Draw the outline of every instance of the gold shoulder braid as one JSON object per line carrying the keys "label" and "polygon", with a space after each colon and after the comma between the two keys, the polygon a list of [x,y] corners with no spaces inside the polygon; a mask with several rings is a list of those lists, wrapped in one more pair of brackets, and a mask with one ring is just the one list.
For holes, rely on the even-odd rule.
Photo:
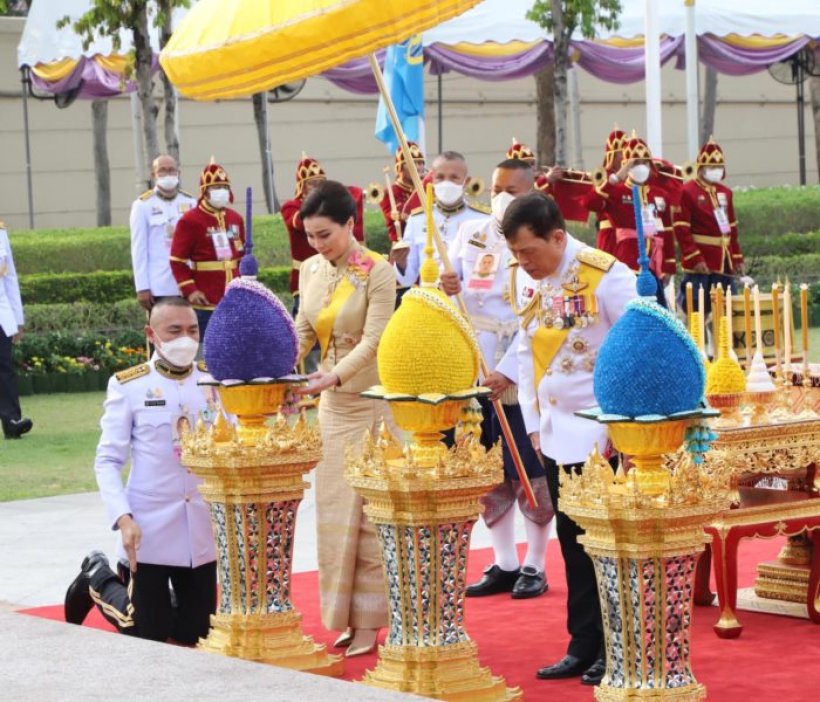
{"label": "gold shoulder braid", "polygon": [[155,192],[154,189],[149,189],[142,193],[139,198],[140,200],[145,201],[149,199]]}
{"label": "gold shoulder braid", "polygon": [[517,287],[517,274],[519,265],[516,259],[511,258],[508,267],[509,275],[510,305],[515,315],[521,319],[522,328],[526,329],[532,320],[539,306],[540,295],[540,291],[536,290],[533,295],[532,299],[524,306],[519,306],[518,301],[519,299]]}
{"label": "gold shoulder braid", "polygon": [[576,259],[580,262],[605,272],[609,271],[617,259],[609,253],[590,247],[584,247],[576,253]]}
{"label": "gold shoulder braid", "polygon": [[161,359],[157,359],[154,363],[155,368],[159,374],[166,378],[174,380],[183,380],[189,377],[193,371],[193,365],[189,366],[188,368],[179,370],[172,367],[167,363]]}
{"label": "gold shoulder braid", "polygon": [[136,366],[126,369],[115,374],[116,379],[121,385],[131,381],[149,374],[150,372],[150,365],[147,363],[143,363]]}
{"label": "gold shoulder braid", "polygon": [[205,361],[204,360],[200,360],[196,362],[197,369],[202,372],[207,373],[209,372]]}

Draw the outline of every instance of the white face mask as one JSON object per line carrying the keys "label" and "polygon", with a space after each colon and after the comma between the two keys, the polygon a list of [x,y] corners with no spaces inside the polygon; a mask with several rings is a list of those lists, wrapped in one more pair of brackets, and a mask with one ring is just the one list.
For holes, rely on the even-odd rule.
{"label": "white face mask", "polygon": [[200,345],[193,339],[186,335],[166,342],[162,342],[155,336],[155,346],[164,359],[177,368],[185,368],[191,365],[195,358]]}
{"label": "white face mask", "polygon": [[174,175],[164,175],[166,176],[161,176],[156,179],[156,185],[161,189],[165,191],[171,191],[175,190],[178,186],[179,180],[178,176]]}
{"label": "white face mask", "polygon": [[491,201],[491,208],[492,214],[499,225],[502,221],[505,213],[509,205],[515,198],[515,196],[507,192],[502,192],[492,196]]}
{"label": "white face mask", "polygon": [[724,169],[719,167],[709,168],[704,169],[704,177],[708,182],[713,183],[718,183],[723,179],[724,175]]}
{"label": "white face mask", "polygon": [[230,203],[230,191],[226,188],[211,188],[208,192],[208,200],[211,205],[212,206],[217,209],[224,209]]}
{"label": "white face mask", "polygon": [[455,183],[451,181],[441,181],[434,184],[434,192],[436,200],[442,205],[449,206],[456,204],[464,197],[464,185]]}
{"label": "white face mask", "polygon": [[643,164],[639,164],[629,169],[630,178],[633,182],[641,184],[645,182],[649,178],[650,172],[650,166]]}

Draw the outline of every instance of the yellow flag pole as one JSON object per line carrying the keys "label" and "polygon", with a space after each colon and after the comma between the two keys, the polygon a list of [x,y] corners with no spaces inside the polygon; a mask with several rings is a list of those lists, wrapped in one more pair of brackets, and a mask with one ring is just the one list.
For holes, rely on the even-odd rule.
{"label": "yellow flag pole", "polygon": [[[374,54],[369,55],[370,66],[401,147],[415,189],[419,197],[422,206],[426,208],[427,200],[422,181],[410,152],[409,146],[388,91],[380,68]],[[498,400],[493,400],[492,404],[499,420],[500,427],[524,492],[531,507],[537,507],[537,501],[525,469],[502,403]],[[446,272],[453,272],[453,268],[445,245],[437,228],[433,225],[433,237],[441,261]],[[486,378],[490,373],[489,366],[479,349],[479,359],[481,372]],[[466,319],[471,320],[460,292],[456,297],[458,307]]]}

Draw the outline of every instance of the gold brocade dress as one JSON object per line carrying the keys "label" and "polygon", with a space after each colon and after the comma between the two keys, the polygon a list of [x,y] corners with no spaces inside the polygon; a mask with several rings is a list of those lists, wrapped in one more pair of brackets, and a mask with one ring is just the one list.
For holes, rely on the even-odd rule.
{"label": "gold brocade dress", "polygon": [[387,606],[380,550],[375,530],[363,513],[362,500],[344,480],[345,446],[361,446],[366,430],[375,431],[390,410],[384,402],[362,398],[359,393],[379,383],[376,355],[379,340],[394,310],[396,278],[392,267],[382,258],[355,244],[336,266],[318,254],[304,261],[300,269],[300,307],[296,322],[300,340],[300,360],[323,338],[326,344],[319,366],[321,370],[338,374],[341,384],[322,393],[319,408],[319,420],[323,446],[323,459],[316,468],[317,532],[320,602],[323,626],[331,631],[351,628],[376,629],[387,625]]}

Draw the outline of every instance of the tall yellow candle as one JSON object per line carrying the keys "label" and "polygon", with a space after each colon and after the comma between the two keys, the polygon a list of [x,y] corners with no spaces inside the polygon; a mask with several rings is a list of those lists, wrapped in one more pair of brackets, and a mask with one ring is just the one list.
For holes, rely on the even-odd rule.
{"label": "tall yellow candle", "polygon": [[698,288],[698,303],[699,317],[698,321],[701,327],[700,332],[703,345],[705,351],[705,319],[706,315],[705,310],[705,286],[701,284]]}
{"label": "tall yellow candle", "polygon": [[[687,282],[685,290],[686,308],[689,324],[690,332],[691,330],[691,324],[693,308],[693,286],[691,282]],[[702,312],[702,307],[697,308]]]}
{"label": "tall yellow candle", "polygon": [[747,282],[744,286],[743,296],[744,302],[744,333],[745,349],[747,368],[751,366],[752,331],[752,317],[751,290]]}
{"label": "tall yellow candle", "polygon": [[784,289],[783,302],[784,350],[784,367],[786,372],[789,372],[791,364],[792,343],[791,332],[791,320],[792,316],[790,283],[787,279]]}
{"label": "tall yellow candle", "polygon": [[781,368],[781,357],[780,352],[781,348],[780,325],[779,294],[779,287],[778,283],[772,283],[772,309],[776,367],[779,375]]}
{"label": "tall yellow candle", "polygon": [[804,365],[808,364],[809,338],[808,333],[809,322],[808,311],[808,285],[804,283],[800,285],[800,299],[801,321],[802,349]]}
{"label": "tall yellow candle", "polygon": [[[725,302],[725,314],[727,318],[727,325],[731,341],[731,338],[733,325],[732,324],[732,301],[733,295],[730,287],[727,287],[726,291]],[[730,349],[733,345],[730,340]]]}
{"label": "tall yellow candle", "polygon": [[762,355],[764,353],[762,337],[761,311],[759,286],[755,285],[753,292],[754,304],[755,339],[756,351]]}
{"label": "tall yellow candle", "polygon": [[724,313],[723,304],[723,289],[719,284],[713,288],[712,309],[713,339],[713,356],[717,358],[718,342],[720,335],[720,320]]}

